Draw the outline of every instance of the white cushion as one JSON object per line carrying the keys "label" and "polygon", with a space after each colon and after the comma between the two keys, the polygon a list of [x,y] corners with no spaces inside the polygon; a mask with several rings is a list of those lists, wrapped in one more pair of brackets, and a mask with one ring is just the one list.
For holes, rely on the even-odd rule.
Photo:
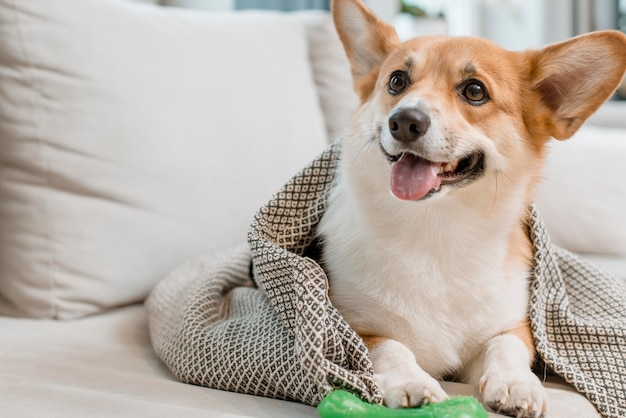
{"label": "white cushion", "polygon": [[593,125],[603,127],[610,127],[626,129],[626,101],[622,100],[610,100],[605,103],[592,115],[590,117],[586,123],[588,125]]}
{"label": "white cushion", "polygon": [[309,54],[312,65],[314,78],[326,123],[328,137],[333,141],[342,135],[358,105],[358,98],[353,89],[350,69],[350,65],[332,21],[328,12],[313,11],[293,13],[306,24],[310,51]]}
{"label": "white cushion", "polygon": [[289,178],[317,154],[326,144],[325,128],[312,78],[304,25],[297,18],[271,13],[213,14],[134,4],[115,0],[0,0],[0,314],[50,318],[72,318],[143,300],[156,282],[183,260],[208,251],[243,242],[253,213]]}
{"label": "white cushion", "polygon": [[580,253],[626,256],[626,129],[614,128],[605,128],[586,125],[572,138],[566,141],[551,143],[545,175],[545,179],[539,187],[537,205],[553,241],[567,249]]}
{"label": "white cushion", "polygon": [[[0,317],[0,328],[2,332],[2,371],[0,375],[0,409],[3,417],[61,417],[65,418],[110,417],[154,418],[159,417],[208,418],[319,418],[316,408],[299,403],[217,390],[178,382],[167,368],[156,356],[150,342],[146,313],[141,306],[133,306],[78,321],[39,321]],[[586,398],[549,375],[545,383],[550,401],[550,418],[601,418]],[[443,382],[443,388],[449,394],[479,396],[477,388],[466,384]],[[489,418],[505,417],[491,413]]]}

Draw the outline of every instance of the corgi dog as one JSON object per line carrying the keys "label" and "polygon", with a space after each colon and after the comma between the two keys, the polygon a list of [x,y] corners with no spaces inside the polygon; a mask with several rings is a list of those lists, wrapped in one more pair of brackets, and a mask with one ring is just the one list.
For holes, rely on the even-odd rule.
{"label": "corgi dog", "polygon": [[478,386],[484,403],[489,409],[519,417],[540,417],[547,409],[546,390],[531,368],[536,353],[528,316],[530,275],[533,257],[527,222],[534,187],[540,178],[548,141],[569,139],[587,118],[616,90],[626,72],[626,35],[616,31],[594,32],[536,50],[510,52],[484,39],[468,37],[426,36],[400,42],[393,28],[377,18],[360,0],[333,0],[332,17],[350,63],[354,89],[361,101],[341,144],[341,155],[337,177],[317,233],[322,249],[321,260],[329,279],[331,301],[368,347],[377,383],[388,407],[411,407],[444,400],[447,396],[438,380],[450,378]]}

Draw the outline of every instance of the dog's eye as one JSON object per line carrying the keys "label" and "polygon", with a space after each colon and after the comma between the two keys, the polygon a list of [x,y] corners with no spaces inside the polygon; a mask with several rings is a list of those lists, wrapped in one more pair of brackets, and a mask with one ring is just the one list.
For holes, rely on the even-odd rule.
{"label": "dog's eye", "polygon": [[482,104],[486,102],[488,98],[488,94],[484,84],[474,80],[469,82],[463,87],[462,92],[463,97],[469,101],[470,103],[475,105]]}
{"label": "dog's eye", "polygon": [[465,97],[469,100],[477,102],[481,101],[486,97],[486,93],[483,87],[480,84],[473,83],[466,85],[464,92]]}
{"label": "dog's eye", "polygon": [[393,95],[399,94],[401,92],[408,86],[408,79],[407,74],[401,71],[397,71],[392,74],[388,83],[388,92]]}

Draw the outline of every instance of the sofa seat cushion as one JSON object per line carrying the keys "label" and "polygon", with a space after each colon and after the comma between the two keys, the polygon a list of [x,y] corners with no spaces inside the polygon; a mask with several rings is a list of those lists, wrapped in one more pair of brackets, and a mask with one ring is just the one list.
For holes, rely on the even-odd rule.
{"label": "sofa seat cushion", "polygon": [[[0,317],[0,327],[3,331],[2,352],[2,372],[0,376],[0,406],[3,416],[24,417],[62,416],[66,418],[82,418],[88,416],[113,417],[126,416],[151,418],[181,416],[189,417],[292,418],[318,418],[316,409],[302,404],[216,390],[178,382],[154,354],[149,339],[146,312],[140,304],[81,319],[69,321],[44,321],[20,318]],[[598,414],[585,398],[557,379],[547,376],[546,385],[550,399],[550,418],[599,418]],[[444,382],[443,387],[451,395],[461,394],[478,396],[477,388],[464,384]],[[501,417],[492,413],[489,417]]]}

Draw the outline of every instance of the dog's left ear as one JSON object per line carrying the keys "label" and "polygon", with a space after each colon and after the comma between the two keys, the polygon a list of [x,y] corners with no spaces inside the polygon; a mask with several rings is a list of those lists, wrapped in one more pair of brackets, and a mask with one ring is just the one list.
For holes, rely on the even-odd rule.
{"label": "dog's left ear", "polygon": [[[611,96],[624,77],[626,70],[626,35],[618,31],[600,31],[576,37],[566,41],[548,46],[541,50],[528,52],[531,65],[530,74],[534,89],[539,93],[541,103],[538,108],[530,110],[546,121],[548,133],[553,137],[560,140],[570,138],[590,115]],[[544,118],[547,111],[548,119]]]}

